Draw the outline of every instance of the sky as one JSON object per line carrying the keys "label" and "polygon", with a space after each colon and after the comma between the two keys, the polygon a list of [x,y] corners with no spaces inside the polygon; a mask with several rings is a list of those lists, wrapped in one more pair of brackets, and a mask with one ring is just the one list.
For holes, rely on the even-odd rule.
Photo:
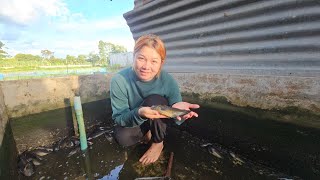
{"label": "sky", "polygon": [[134,4],[134,0],[0,0],[0,41],[5,44],[4,50],[11,56],[21,53],[41,55],[41,50],[47,49],[53,52],[55,57],[63,58],[67,55],[71,55],[76,56],[80,54],[88,54],[92,52],[98,53],[98,44],[99,40],[125,46],[129,52],[133,50],[134,42],[129,28],[122,14],[133,10]]}

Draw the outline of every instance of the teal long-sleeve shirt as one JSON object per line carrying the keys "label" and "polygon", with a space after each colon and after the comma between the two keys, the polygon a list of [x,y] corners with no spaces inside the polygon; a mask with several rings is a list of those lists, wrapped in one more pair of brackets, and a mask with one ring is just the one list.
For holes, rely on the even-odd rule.
{"label": "teal long-sleeve shirt", "polygon": [[140,125],[147,120],[139,116],[138,110],[144,99],[148,96],[153,94],[157,94],[165,97],[168,101],[170,106],[177,102],[181,102],[182,100],[178,85],[172,76],[166,72],[162,70],[159,77],[147,82],[140,81],[131,66],[119,72],[112,77],[110,85],[110,94],[112,110],[112,118],[117,125],[125,127],[132,127]]}

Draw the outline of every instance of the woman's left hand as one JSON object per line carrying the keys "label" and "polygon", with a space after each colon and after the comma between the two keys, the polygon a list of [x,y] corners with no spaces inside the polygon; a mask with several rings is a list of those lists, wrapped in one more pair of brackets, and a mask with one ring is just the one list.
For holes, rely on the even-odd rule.
{"label": "woman's left hand", "polygon": [[[200,107],[198,104],[193,104],[186,102],[179,102],[172,105],[173,108],[176,108],[184,110],[196,109]],[[197,117],[198,117],[198,114],[192,111],[191,112],[181,117],[177,117],[178,120],[183,120],[181,119],[185,120],[194,117],[192,116]]]}

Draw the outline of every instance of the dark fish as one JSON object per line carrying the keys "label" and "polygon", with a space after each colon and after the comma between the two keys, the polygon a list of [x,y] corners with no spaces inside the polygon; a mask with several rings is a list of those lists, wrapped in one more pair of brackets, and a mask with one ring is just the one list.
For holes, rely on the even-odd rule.
{"label": "dark fish", "polygon": [[113,128],[111,127],[107,127],[101,126],[97,128],[100,130],[111,130]]}
{"label": "dark fish", "polygon": [[113,142],[114,138],[113,138],[112,134],[105,134],[106,139],[110,142]]}
{"label": "dark fish", "polygon": [[32,176],[35,172],[35,165],[31,162],[28,161],[25,156],[19,156],[18,163],[18,168],[19,172],[23,174],[25,176]]}
{"label": "dark fish", "polygon": [[214,147],[210,146],[208,148],[209,153],[213,155],[218,158],[222,159],[222,156],[220,154]]}
{"label": "dark fish", "polygon": [[66,149],[71,148],[75,146],[75,144],[72,138],[68,137],[64,139],[63,139],[60,144],[60,149]]}
{"label": "dark fish", "polygon": [[55,144],[53,149],[55,150],[53,151],[57,151],[61,149],[68,149],[73,147],[78,146],[80,145],[80,141],[78,137],[77,137],[71,136],[73,137],[67,137],[59,141]]}
{"label": "dark fish", "polygon": [[164,105],[154,105],[156,106],[151,106],[151,109],[158,111],[159,113],[170,118],[174,118],[180,116],[182,116],[189,113],[190,112],[192,111],[188,110],[183,110],[171,107]]}
{"label": "dark fish", "polygon": [[53,147],[54,152],[55,151],[59,151],[60,149],[60,144],[62,140],[60,140],[54,144]]}
{"label": "dark fish", "polygon": [[52,152],[54,151],[53,147],[45,147],[39,146],[41,147],[37,147],[36,149],[40,149]]}
{"label": "dark fish", "polygon": [[44,149],[35,149],[30,152],[38,156],[43,156],[47,155],[51,153],[51,151],[48,151]]}
{"label": "dark fish", "polygon": [[92,133],[88,136],[87,140],[91,140],[100,136],[106,133],[110,134],[113,133],[113,130],[107,129],[105,130],[96,131]]}
{"label": "dark fish", "polygon": [[42,164],[41,161],[40,161],[37,159],[30,159],[31,162],[36,166],[38,166]]}
{"label": "dark fish", "polygon": [[87,142],[89,146],[93,145],[93,142],[92,142],[88,140]]}
{"label": "dark fish", "polygon": [[81,151],[79,150],[81,150],[79,146],[77,147],[69,152],[69,153],[67,157],[70,157],[75,154],[79,152]]}
{"label": "dark fish", "polygon": [[74,146],[79,146],[80,144],[80,139],[77,137],[71,137],[72,142],[73,140]]}
{"label": "dark fish", "polygon": [[24,158],[26,158],[28,162],[32,162],[33,164],[37,166],[43,164],[41,163],[42,159],[41,157],[36,155],[36,154],[28,152],[26,153],[25,153],[22,155],[26,157]]}
{"label": "dark fish", "polygon": [[35,172],[35,166],[32,162],[28,162],[22,169],[19,169],[22,174],[26,176],[32,176]]}

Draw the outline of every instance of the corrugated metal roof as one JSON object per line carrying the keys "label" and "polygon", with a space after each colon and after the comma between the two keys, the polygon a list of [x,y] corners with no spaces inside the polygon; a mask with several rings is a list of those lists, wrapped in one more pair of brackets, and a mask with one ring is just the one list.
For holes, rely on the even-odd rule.
{"label": "corrugated metal roof", "polygon": [[265,1],[257,0],[223,0],[219,1],[199,0],[161,0],[144,2],[136,0],[137,7],[124,15],[135,39],[144,34],[153,33],[158,35],[166,42],[167,52],[167,61],[166,68],[172,71],[197,72],[206,71],[210,72],[255,74],[276,73],[280,75],[320,76],[320,0],[269,0]]}

